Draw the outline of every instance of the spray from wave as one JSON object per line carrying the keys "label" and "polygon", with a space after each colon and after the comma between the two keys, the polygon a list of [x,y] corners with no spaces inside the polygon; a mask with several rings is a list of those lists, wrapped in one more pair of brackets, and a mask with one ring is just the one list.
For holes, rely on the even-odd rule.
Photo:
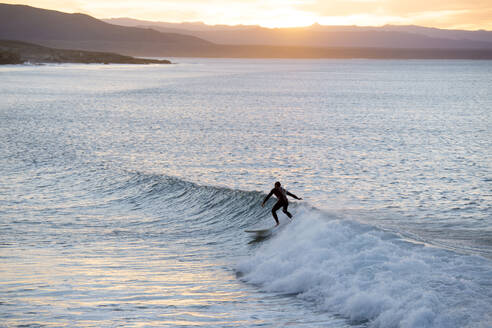
{"label": "spray from wave", "polygon": [[297,211],[296,219],[274,238],[270,239],[252,255],[239,263],[236,268],[244,281],[258,285],[265,291],[292,294],[315,305],[318,309],[341,315],[355,324],[365,323],[370,327],[485,327],[492,322],[491,309],[492,291],[491,287],[492,267],[490,262],[483,258],[462,255],[403,240],[397,236],[366,225],[334,218],[317,210],[302,208]]}

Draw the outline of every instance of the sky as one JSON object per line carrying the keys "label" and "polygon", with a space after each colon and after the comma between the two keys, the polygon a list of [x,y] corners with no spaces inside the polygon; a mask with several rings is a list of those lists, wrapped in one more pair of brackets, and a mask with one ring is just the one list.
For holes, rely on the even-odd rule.
{"label": "sky", "polygon": [[386,24],[401,25],[416,25],[441,28],[475,30],[479,29],[492,30],[492,1],[488,0],[58,0],[6,1],[2,3],[21,4],[73,13],[74,12],[84,13],[101,19],[105,18],[128,17],[145,20],[168,22],[203,22],[209,25],[223,24],[230,25],[260,25],[266,27],[286,27],[307,26],[316,23],[323,25],[381,26]]}

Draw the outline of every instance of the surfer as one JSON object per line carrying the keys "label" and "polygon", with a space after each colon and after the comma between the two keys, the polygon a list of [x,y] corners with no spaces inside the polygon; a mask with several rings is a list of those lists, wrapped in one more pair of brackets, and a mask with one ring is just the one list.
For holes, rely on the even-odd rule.
{"label": "surfer", "polygon": [[288,201],[287,196],[293,197],[298,200],[303,200],[300,198],[281,187],[281,182],[275,182],[275,186],[265,198],[261,206],[263,207],[269,198],[274,194],[278,200],[276,204],[272,207],[272,214],[276,222],[276,227],[280,224],[277,216],[276,211],[282,207],[283,209],[282,211],[290,218],[292,218],[292,214],[288,212],[287,207],[288,209]]}

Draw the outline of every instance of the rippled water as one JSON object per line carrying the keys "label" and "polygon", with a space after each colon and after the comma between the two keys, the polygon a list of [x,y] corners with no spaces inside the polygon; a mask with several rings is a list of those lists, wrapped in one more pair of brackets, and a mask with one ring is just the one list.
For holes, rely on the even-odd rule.
{"label": "rippled water", "polygon": [[[491,151],[492,65],[486,61],[279,60],[216,60],[180,59],[177,65],[161,66],[89,65],[11,66],[0,67],[0,171],[0,319],[4,326],[173,326],[416,327],[486,327],[492,321],[492,224]],[[290,204],[296,220],[267,239],[254,241],[243,229],[274,224],[268,209],[258,206],[276,180],[306,200]]]}

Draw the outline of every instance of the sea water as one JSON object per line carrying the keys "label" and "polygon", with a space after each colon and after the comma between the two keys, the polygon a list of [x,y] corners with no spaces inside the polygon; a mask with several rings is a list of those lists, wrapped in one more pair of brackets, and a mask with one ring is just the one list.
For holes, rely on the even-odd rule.
{"label": "sea water", "polygon": [[[492,64],[488,61],[176,59],[173,65],[82,65],[2,66],[0,70],[0,326],[5,327],[255,327],[490,327],[492,323]],[[270,212],[273,199],[262,209],[261,202],[277,180],[288,190],[305,200],[289,203],[295,219],[268,238],[256,239],[243,230],[274,225]],[[287,217],[279,212],[281,222],[287,224]]]}

